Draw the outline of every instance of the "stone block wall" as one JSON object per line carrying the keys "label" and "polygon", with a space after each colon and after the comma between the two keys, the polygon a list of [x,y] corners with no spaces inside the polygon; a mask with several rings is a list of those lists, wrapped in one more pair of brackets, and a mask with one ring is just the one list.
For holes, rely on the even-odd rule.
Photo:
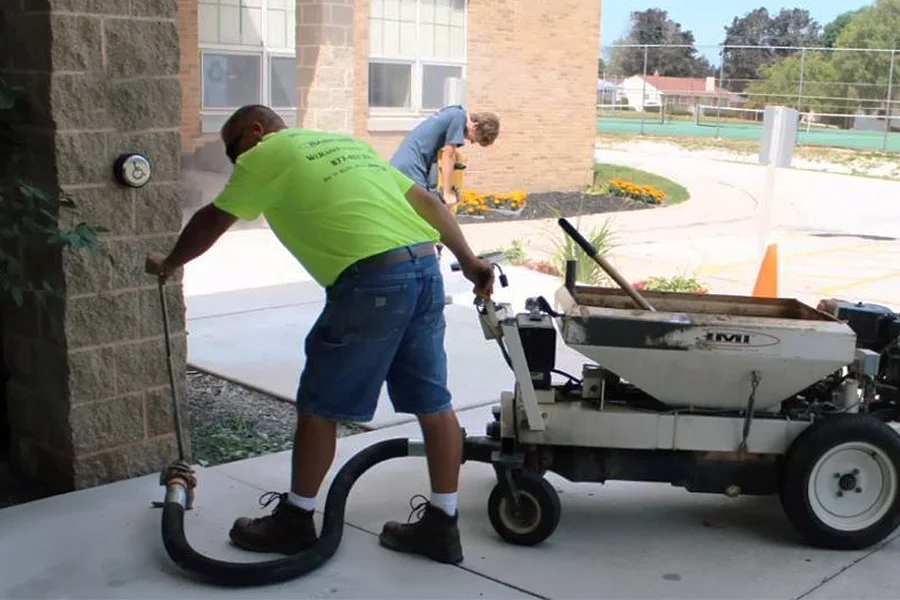
{"label": "stone block wall", "polygon": [[[47,189],[61,188],[79,205],[76,214],[61,213],[64,226],[83,221],[110,230],[101,237],[107,254],[78,252],[53,253],[37,247],[28,256],[32,266],[66,289],[66,299],[43,310],[31,304],[20,310],[4,309],[5,352],[10,374],[8,396],[14,465],[60,492],[161,470],[176,455],[160,304],[155,280],[143,272],[145,254],[151,250],[168,251],[181,227],[179,196],[181,102],[176,0],[5,0],[0,6],[0,72],[5,79],[26,88],[32,113],[22,133],[33,149],[32,177]],[[167,285],[177,390],[183,399],[186,352],[184,305],[180,280]],[[114,182],[112,166],[117,156],[129,152],[144,152],[154,165],[153,180],[143,189],[127,189]]]}
{"label": "stone block wall", "polygon": [[301,127],[337,132],[352,133],[354,125],[354,16],[356,8],[354,0],[297,0],[297,51],[298,123]]}

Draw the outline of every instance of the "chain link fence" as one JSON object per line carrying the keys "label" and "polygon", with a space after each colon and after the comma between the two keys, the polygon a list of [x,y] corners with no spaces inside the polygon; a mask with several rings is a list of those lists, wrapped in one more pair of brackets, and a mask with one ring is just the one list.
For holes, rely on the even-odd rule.
{"label": "chain link fence", "polygon": [[896,49],[856,49],[750,46],[611,45],[603,47],[597,90],[597,127],[600,132],[668,137],[760,140],[765,106],[781,105],[799,110],[800,116],[796,138],[796,145],[840,148],[900,154],[900,58]]}

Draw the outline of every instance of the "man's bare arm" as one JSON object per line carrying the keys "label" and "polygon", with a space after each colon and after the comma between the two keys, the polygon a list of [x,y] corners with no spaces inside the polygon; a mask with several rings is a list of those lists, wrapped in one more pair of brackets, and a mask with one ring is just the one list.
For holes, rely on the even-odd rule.
{"label": "man's bare arm", "polygon": [[443,174],[442,189],[444,200],[447,204],[455,204],[455,199],[452,193],[452,177],[456,161],[456,147],[452,145],[443,146],[442,153],[442,172]]}
{"label": "man's bare arm", "polygon": [[238,219],[233,215],[222,210],[211,204],[207,204],[194,214],[180,235],[174,247],[165,260],[164,268],[166,272],[170,273],[206,252]]}
{"label": "man's bare arm", "polygon": [[469,262],[477,258],[466,241],[456,220],[437,197],[417,185],[413,185],[406,194],[407,200],[419,215],[440,233],[442,243],[447,246],[461,263]]}
{"label": "man's bare arm", "polygon": [[493,292],[494,275],[492,266],[484,260],[479,259],[468,245],[456,220],[437,197],[417,185],[413,185],[406,194],[407,200],[419,215],[440,233],[442,242],[450,249],[459,261],[463,273],[474,285],[474,294],[481,296],[490,296]]}

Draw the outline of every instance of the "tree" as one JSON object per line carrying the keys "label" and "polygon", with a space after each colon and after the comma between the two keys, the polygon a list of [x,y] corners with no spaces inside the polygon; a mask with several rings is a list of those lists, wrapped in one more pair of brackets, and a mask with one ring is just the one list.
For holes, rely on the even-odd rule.
{"label": "tree", "polygon": [[[809,51],[804,58],[799,53],[784,58],[760,68],[761,80],[751,83],[744,92],[748,95],[747,108],[763,108],[767,105],[783,105],[795,107],[802,112],[836,113],[834,103],[827,98],[834,97],[835,91],[836,72],[828,53]],[[803,97],[798,106],[798,97],[801,91],[799,86],[802,63],[804,85],[802,89]]]}
{"label": "tree", "polygon": [[[851,98],[859,100],[861,104],[880,111],[884,109],[883,103],[886,98],[890,71],[891,52],[865,52],[848,50],[844,51],[834,50],[832,60],[835,68],[836,76],[839,81],[848,82],[846,92]],[[900,48],[900,0],[876,0],[873,5],[862,9],[851,17],[836,39],[834,45],[835,49],[846,48],[894,49]],[[894,68],[894,90],[900,83],[900,52],[896,54]]]}
{"label": "tree", "polygon": [[740,17],[735,17],[731,25],[725,27],[724,76],[728,82],[727,86],[731,91],[740,92],[752,82],[758,79],[762,67],[791,54],[791,50],[775,50],[767,48],[727,48],[727,46],[744,46],[795,47],[810,46],[817,43],[821,27],[811,16],[809,11],[800,9],[783,9],[774,17],[764,8],[758,8]]}
{"label": "tree", "polygon": [[864,9],[858,9],[854,11],[848,11],[838,16],[831,22],[825,25],[822,35],[822,45],[827,48],[833,48],[839,36],[849,23],[854,16],[860,13]]}
{"label": "tree", "polygon": [[[692,32],[682,30],[681,25],[669,18],[667,11],[659,9],[631,12],[631,29],[624,38],[616,42],[617,45],[665,45],[674,47],[662,48],[649,48],[646,53],[647,61],[647,73],[668,76],[685,77],[706,75],[711,67],[705,58],[697,56],[697,51],[694,45],[695,39]],[[609,68],[610,73],[621,76],[630,76],[644,73],[645,49],[640,47],[619,47],[613,49],[610,55]]]}

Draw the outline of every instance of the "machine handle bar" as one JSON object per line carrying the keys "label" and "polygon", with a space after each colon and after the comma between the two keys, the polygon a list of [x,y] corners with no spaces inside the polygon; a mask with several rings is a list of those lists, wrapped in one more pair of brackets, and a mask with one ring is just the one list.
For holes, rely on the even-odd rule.
{"label": "machine handle bar", "polygon": [[[478,254],[476,258],[490,262],[493,262],[502,258],[503,256],[503,252],[490,252],[486,253]],[[450,267],[452,272],[457,272],[461,271],[461,264],[457,261],[452,263]]]}

